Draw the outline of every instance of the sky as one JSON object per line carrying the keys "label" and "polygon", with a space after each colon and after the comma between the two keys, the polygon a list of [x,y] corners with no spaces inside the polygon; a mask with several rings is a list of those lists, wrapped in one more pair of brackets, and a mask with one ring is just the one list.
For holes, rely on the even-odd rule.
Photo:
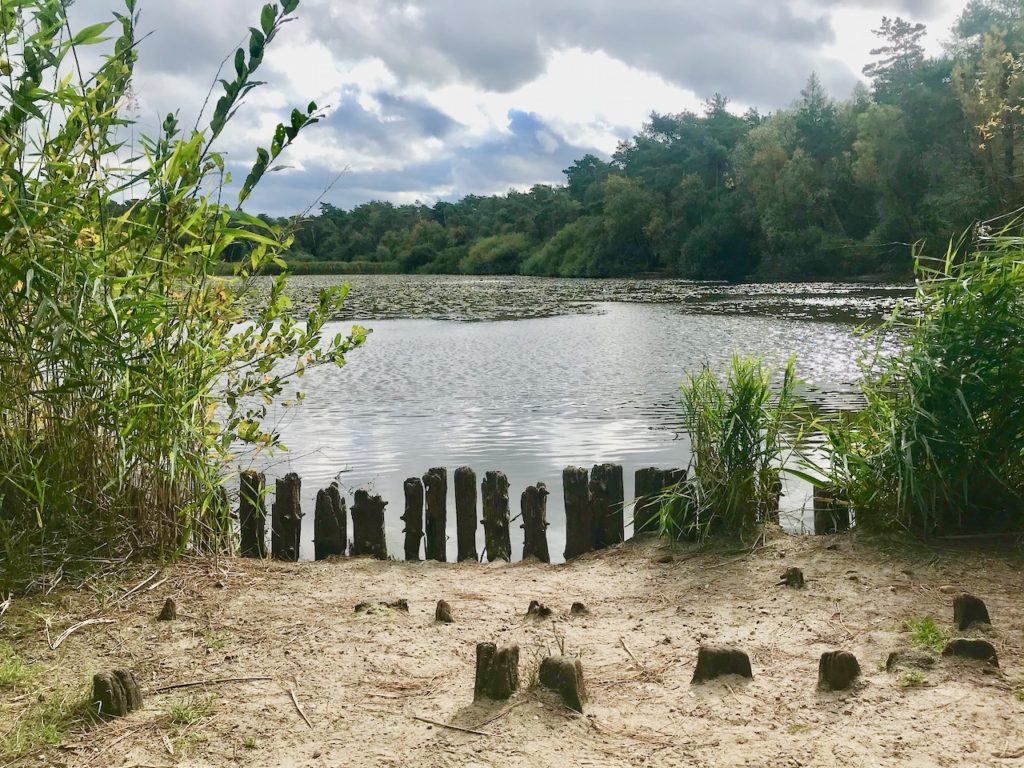
{"label": "sky", "polygon": [[[928,52],[937,54],[965,0],[478,0],[301,0],[296,16],[275,39],[258,74],[267,84],[251,94],[218,145],[239,183],[258,146],[268,146],[275,127],[293,108],[315,100],[325,115],[290,148],[280,168],[266,178],[246,208],[275,215],[297,214],[322,201],[345,209],[370,200],[427,203],[564,181],[562,170],[588,152],[605,158],[640,129],[649,114],[698,110],[716,91],[727,96],[738,114],[752,106],[766,113],[789,105],[813,71],[837,99],[850,95],[876,41],[871,31],[885,14],[928,24]],[[255,0],[138,0],[142,41],[131,108],[141,133],[153,134],[167,112],[177,110],[183,124],[192,126],[222,62],[257,24],[262,3]],[[75,27],[110,18],[122,0],[77,0],[70,11]]]}

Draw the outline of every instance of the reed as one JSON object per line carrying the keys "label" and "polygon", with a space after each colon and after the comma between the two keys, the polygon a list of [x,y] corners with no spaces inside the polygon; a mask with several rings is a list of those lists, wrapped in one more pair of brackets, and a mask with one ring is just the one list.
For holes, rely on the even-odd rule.
{"label": "reed", "polygon": [[[113,20],[73,31],[61,0],[5,0],[0,10],[0,70],[5,73],[5,94],[0,101],[0,419],[0,588],[23,586],[38,571],[141,553],[171,556],[186,549],[221,550],[232,547],[233,527],[222,488],[239,447],[268,450],[280,447],[277,435],[262,426],[268,405],[286,393],[310,366],[343,363],[346,354],[364,341],[365,330],[324,340],[323,326],[343,302],[344,288],[323,291],[317,306],[303,318],[291,313],[282,276],[245,326],[237,327],[256,275],[281,262],[292,235],[241,210],[249,195],[288,144],[320,117],[316,104],[292,112],[257,155],[242,183],[232,187],[216,142],[245,96],[260,84],[255,78],[266,49],[295,10],[299,0],[265,5],[244,49],[239,49],[203,124],[184,129],[170,113],[155,136],[136,138],[127,110],[137,49],[135,0],[127,0]],[[229,282],[209,277],[230,248],[246,252]],[[96,72],[81,73],[79,49],[99,44],[107,52]]]}
{"label": "reed", "polygon": [[981,238],[974,252],[963,257],[953,246],[940,262],[918,261],[916,301],[897,311],[875,336],[901,341],[898,354],[883,354],[881,342],[865,362],[863,390],[868,402],[863,411],[828,428],[830,483],[842,489],[854,507],[858,525],[883,530],[905,530],[921,535],[997,532],[1019,529],[1024,522],[1024,358],[1024,240],[1007,229],[995,236]]}
{"label": "reed", "polygon": [[676,538],[703,538],[716,534],[740,535],[751,530],[777,510],[780,477],[792,446],[799,442],[799,436],[791,434],[797,406],[795,364],[789,360],[778,382],[774,382],[770,371],[759,360],[734,357],[724,383],[706,364],[698,374],[689,375],[681,388],[683,420],[691,445],[691,459],[686,479],[666,493],[661,508],[661,529],[663,534]]}

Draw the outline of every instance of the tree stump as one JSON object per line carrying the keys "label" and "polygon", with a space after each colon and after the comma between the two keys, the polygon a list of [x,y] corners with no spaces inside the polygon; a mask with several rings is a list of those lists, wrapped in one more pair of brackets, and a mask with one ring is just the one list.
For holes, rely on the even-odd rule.
{"label": "tree stump", "polygon": [[772,485],[772,495],[770,499],[768,507],[764,511],[765,521],[776,524],[780,524],[780,511],[783,486],[781,476],[777,476]]}
{"label": "tree stump", "polygon": [[563,470],[563,489],[565,508],[566,530],[566,547],[564,554],[565,560],[570,560],[593,550],[593,530],[589,490],[588,473],[586,469],[581,467],[568,467]]}
{"label": "tree stump", "polygon": [[521,510],[523,521],[522,527],[524,531],[523,560],[533,557],[544,563],[550,563],[550,556],[546,533],[548,525],[546,518],[546,499],[549,494],[544,483],[540,482],[536,485],[527,487],[521,496]]}
{"label": "tree stump", "polygon": [[457,558],[458,562],[469,561],[476,561],[478,557],[476,546],[477,517],[477,478],[475,472],[469,467],[464,466],[456,469],[454,473],[454,484],[457,527]]}
{"label": "tree stump", "polygon": [[485,473],[482,485],[483,526],[485,537],[485,545],[488,562],[503,561],[509,562],[511,558],[509,507],[509,483],[505,473],[498,471],[490,471]]}
{"label": "tree stump", "polygon": [[999,666],[997,654],[993,645],[986,640],[961,638],[950,641],[943,650],[941,655],[966,658],[985,662],[995,667]]}
{"label": "tree stump", "polygon": [[439,467],[430,469],[423,477],[423,483],[425,488],[426,508],[426,522],[425,559],[446,562],[447,481],[447,468]]}
{"label": "tree stump", "polygon": [[859,663],[853,654],[843,651],[831,651],[823,654],[820,658],[818,684],[819,688],[836,691],[848,689],[859,675],[861,671]]}
{"label": "tree stump", "polygon": [[368,491],[361,489],[355,492],[351,510],[353,526],[353,538],[351,554],[355,556],[370,556],[383,560],[387,559],[384,517],[384,513],[387,503],[378,495],[371,496]]}
{"label": "tree stump", "polygon": [[476,665],[474,695],[474,701],[484,698],[499,701],[509,699],[519,686],[519,647],[515,645],[499,648],[493,643],[483,642],[476,645]]}
{"label": "tree stump", "polygon": [[289,473],[284,478],[276,480],[276,489],[275,500],[272,506],[272,554],[275,559],[293,562],[298,561],[300,550],[302,512],[301,511],[301,480],[297,474]]}
{"label": "tree stump", "polygon": [[635,500],[633,514],[633,524],[634,536],[658,530],[658,520],[661,504],[659,498],[664,489],[663,480],[664,470],[653,467],[638,469],[635,474],[634,492]]}
{"label": "tree stump", "polygon": [[401,518],[405,524],[403,531],[405,535],[404,543],[405,557],[406,561],[419,561],[421,544],[424,534],[424,487],[420,478],[412,477],[404,481],[405,511]]}
{"label": "tree stump", "polygon": [[435,621],[442,623],[454,623],[451,607],[445,600],[438,600],[435,611]]}
{"label": "tree stump", "polygon": [[320,489],[317,494],[314,517],[314,556],[317,561],[333,556],[339,556],[344,555],[347,543],[343,535],[342,527],[339,523],[339,509],[340,491],[335,498],[330,489]]}
{"label": "tree stump", "polygon": [[814,535],[826,535],[840,533],[850,529],[850,509],[848,504],[842,497],[838,490],[830,487],[821,487],[815,486],[813,499],[814,521]]}
{"label": "tree stump", "polygon": [[954,610],[954,622],[960,632],[966,631],[974,623],[991,624],[990,618],[985,603],[980,599],[972,595],[964,593],[954,598],[953,606]]}
{"label": "tree stump", "polygon": [[802,589],[805,585],[805,581],[804,576],[800,568],[794,567],[790,567],[783,574],[779,585],[784,585],[791,588]]}
{"label": "tree stump", "polygon": [[583,714],[583,706],[586,701],[586,693],[581,662],[578,658],[570,658],[562,656],[554,656],[543,659],[540,666],[538,680],[541,686],[557,692],[566,706],[579,713]]}
{"label": "tree stump", "polygon": [[105,718],[113,718],[122,717],[142,707],[143,701],[141,690],[133,673],[128,670],[119,669],[108,672],[99,673],[93,676],[93,687],[91,700],[96,709],[99,716]]}
{"label": "tree stump", "polygon": [[265,558],[267,554],[265,525],[266,511],[264,498],[265,474],[250,470],[240,473],[240,499],[239,512],[241,547],[241,557]]}
{"label": "tree stump", "polygon": [[592,467],[589,488],[591,502],[594,549],[602,549],[620,544],[624,541],[624,492],[623,469],[620,465],[603,464]]}
{"label": "tree stump", "polygon": [[752,678],[752,671],[748,655],[741,650],[724,647],[700,646],[696,668],[690,684],[699,683],[725,675],[737,675],[748,678]]}
{"label": "tree stump", "polygon": [[340,554],[345,555],[348,548],[348,543],[347,504],[343,496],[338,482],[334,481],[326,490],[331,501],[337,523],[341,548]]}
{"label": "tree stump", "polygon": [[177,615],[177,607],[175,602],[172,598],[168,597],[165,602],[157,618],[160,621],[172,621],[176,619]]}

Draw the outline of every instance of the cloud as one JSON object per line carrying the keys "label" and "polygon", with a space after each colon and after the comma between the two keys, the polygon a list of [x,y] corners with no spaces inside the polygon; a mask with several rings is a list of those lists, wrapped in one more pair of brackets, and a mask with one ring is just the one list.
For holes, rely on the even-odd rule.
{"label": "cloud", "polygon": [[[275,124],[285,119],[292,106],[315,101],[325,109],[325,120],[305,134],[288,153],[286,169],[269,176],[249,207],[282,214],[302,210],[344,171],[325,199],[345,207],[370,199],[430,201],[562,181],[561,170],[585,152],[609,155],[619,141],[635,133],[650,113],[695,109],[715,91],[730,96],[736,108],[777,109],[793,100],[813,70],[837,96],[845,96],[855,84],[874,40],[871,31],[882,15],[902,15],[930,23],[940,34],[950,23],[960,0],[632,0],[302,0],[297,21],[284,27],[258,75],[269,84],[253,93],[217,146],[227,155],[236,180],[243,177],[257,145],[267,146]],[[167,111],[178,110],[183,124],[191,126],[219,67],[255,22],[260,4],[249,0],[138,0],[142,11],[141,33],[153,32],[141,45],[135,85],[136,113],[141,131],[153,133]],[[73,25],[80,27],[120,9],[117,0],[78,0],[71,7]],[[99,60],[100,50],[84,51],[87,67]]]}

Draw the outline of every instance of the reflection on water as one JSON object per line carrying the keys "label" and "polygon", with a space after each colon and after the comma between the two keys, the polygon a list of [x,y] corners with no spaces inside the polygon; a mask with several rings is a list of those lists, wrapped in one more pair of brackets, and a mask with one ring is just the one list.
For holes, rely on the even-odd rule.
{"label": "reflection on water", "polygon": [[[828,412],[858,407],[855,322],[868,322],[887,313],[906,289],[889,286],[702,286],[676,281],[577,281],[506,278],[356,277],[348,307],[354,319],[374,329],[366,346],[351,355],[346,368],[312,370],[302,382],[307,398],[299,408],[274,414],[288,452],[265,467],[270,479],[296,470],[303,479],[304,556],[312,556],[312,515],[315,493],[339,474],[344,488],[371,487],[389,502],[387,529],[389,551],[400,554],[404,479],[438,465],[449,467],[449,559],[454,559],[454,500],[450,473],[463,464],[473,467],[481,480],[486,470],[502,470],[509,476],[512,514],[518,514],[520,492],[527,486],[543,480],[552,492],[548,500],[549,538],[553,558],[565,544],[561,470],[566,466],[613,462],[625,467],[627,499],[631,498],[634,470],[647,466],[686,466],[690,456],[677,405],[679,380],[705,362],[723,369],[733,353],[762,356],[777,370],[795,353],[810,403]],[[793,482],[782,504],[787,526],[799,530],[806,518],[807,488]],[[333,278],[294,278],[289,292],[299,301]],[[522,530],[513,525],[513,550],[521,552]],[[350,320],[333,323],[327,333],[347,330]]]}

